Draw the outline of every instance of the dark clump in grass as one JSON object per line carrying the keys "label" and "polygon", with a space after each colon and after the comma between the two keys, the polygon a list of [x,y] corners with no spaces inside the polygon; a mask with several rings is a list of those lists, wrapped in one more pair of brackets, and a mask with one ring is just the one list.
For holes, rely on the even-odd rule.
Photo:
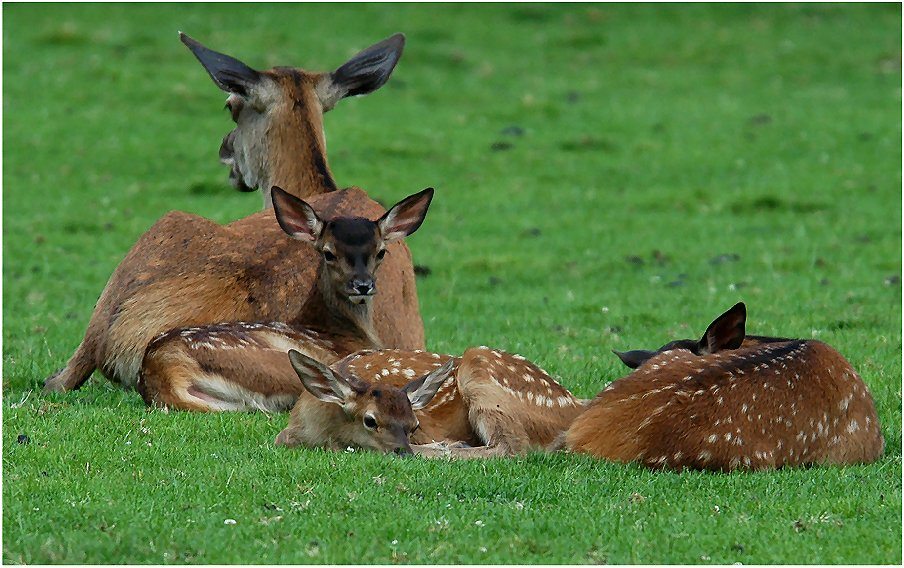
{"label": "dark clump in grass", "polygon": [[[522,5],[271,5],[3,5],[4,12],[3,561],[9,563],[471,563],[901,563],[901,5]],[[183,210],[224,224],[261,209],[260,196],[235,192],[216,156],[220,141],[232,126],[220,92],[175,35],[180,29],[255,66],[298,65],[327,71],[361,48],[401,30],[408,38],[405,55],[384,91],[343,102],[325,117],[330,164],[340,185],[357,185],[388,203],[430,185],[437,190],[429,219],[409,245],[419,269],[418,290],[429,350],[454,354],[481,343],[520,353],[548,370],[579,397],[589,398],[626,371],[610,350],[651,348],[678,337],[699,337],[709,320],[738,301],[746,301],[750,334],[819,338],[836,347],[858,370],[874,396],[886,441],[886,453],[876,464],[731,474],[659,472],[564,453],[479,462],[404,460],[360,452],[286,451],[271,444],[288,419],[284,413],[203,415],[147,410],[138,394],[111,385],[98,373],[77,393],[43,395],[39,386],[75,350],[106,280],[137,238],[168,210]]]}

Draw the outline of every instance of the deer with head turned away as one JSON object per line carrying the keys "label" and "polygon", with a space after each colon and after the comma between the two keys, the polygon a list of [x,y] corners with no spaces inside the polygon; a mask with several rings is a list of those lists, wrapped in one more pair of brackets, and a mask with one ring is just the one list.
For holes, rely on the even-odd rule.
{"label": "deer with head turned away", "polygon": [[288,425],[276,438],[276,445],[339,448],[354,446],[383,452],[414,453],[428,457],[480,458],[523,454],[531,450],[541,450],[555,441],[583,409],[583,403],[541,369],[520,356],[485,347],[468,349],[460,358],[420,351],[376,350],[357,352],[329,365],[300,352],[289,351],[291,363],[305,389],[292,410]]}
{"label": "deer with head turned away", "polygon": [[391,244],[415,232],[423,222],[434,192],[429,188],[402,200],[376,221],[357,217],[323,218],[307,203],[273,187],[272,196],[276,220],[285,233],[314,250],[319,255],[315,288],[301,312],[302,326],[277,322],[233,322],[173,329],[161,335],[150,343],[144,357],[136,388],[149,405],[199,411],[242,410],[287,411],[303,391],[285,353],[290,349],[298,349],[328,363],[364,348],[379,348],[382,344],[373,322],[372,301],[377,295],[377,271]]}
{"label": "deer with head turned away", "polygon": [[[45,390],[63,391],[79,388],[95,369],[126,387],[135,385],[145,349],[153,338],[169,329],[232,321],[299,323],[315,294],[318,254],[312,247],[292,243],[280,229],[271,208],[223,226],[201,217],[180,212],[167,213],[138,240],[110,277],[96,305],[84,338],[63,369],[45,381]],[[331,73],[315,73],[283,66],[260,72],[229,56],[208,49],[187,36],[181,36],[215,82],[229,94],[227,103],[236,126],[222,142],[220,155],[237,187],[268,190],[273,184],[306,201],[322,216],[378,219],[386,211],[359,188],[337,189],[326,160],[322,115],[344,97],[366,94],[385,84],[403,51],[404,37],[399,34],[364,50]],[[374,299],[373,326],[386,347],[423,348],[424,337],[410,252],[402,241],[389,244],[381,271],[382,293]]]}
{"label": "deer with head turned away", "polygon": [[746,307],[741,302],[714,320],[700,340],[674,340],[657,350],[617,353],[624,363],[635,370],[631,374],[610,384],[589,404],[586,411],[574,421],[562,440],[568,450],[620,462],[638,462],[653,469],[760,470],[802,465],[868,463],[882,455],[884,444],[873,400],[864,382],[844,357],[828,345],[818,341],[745,335]]}

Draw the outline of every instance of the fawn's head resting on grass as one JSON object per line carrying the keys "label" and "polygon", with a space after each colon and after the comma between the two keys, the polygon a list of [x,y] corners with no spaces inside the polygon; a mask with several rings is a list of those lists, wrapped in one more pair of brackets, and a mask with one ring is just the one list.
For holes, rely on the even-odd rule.
{"label": "fawn's head resting on grass", "polygon": [[289,350],[289,358],[304,387],[313,397],[302,397],[296,405],[289,426],[280,433],[276,440],[277,445],[332,446],[336,447],[353,446],[403,455],[411,454],[409,437],[420,426],[414,412],[425,407],[454,370],[454,359],[401,387],[385,383],[372,383],[355,376],[339,372],[295,350]]}

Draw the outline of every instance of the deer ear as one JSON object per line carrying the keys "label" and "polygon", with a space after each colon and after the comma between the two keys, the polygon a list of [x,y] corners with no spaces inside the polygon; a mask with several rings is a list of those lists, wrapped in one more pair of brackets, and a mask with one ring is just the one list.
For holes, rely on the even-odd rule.
{"label": "deer ear", "polygon": [[205,69],[218,87],[225,91],[246,97],[251,89],[260,82],[260,73],[236,59],[224,54],[216,52],[205,47],[198,41],[179,31],[180,40],[189,48]]}
{"label": "deer ear", "polygon": [[449,378],[455,368],[455,359],[450,359],[447,363],[428,374],[423,377],[413,380],[403,387],[403,391],[407,394],[413,410],[416,411],[426,407],[436,394],[441,385]]}
{"label": "deer ear", "polygon": [[433,188],[428,188],[406,198],[395,205],[380,218],[377,223],[384,241],[388,243],[405,237],[415,232],[423,222],[434,193]]}
{"label": "deer ear", "polygon": [[657,353],[655,351],[641,350],[634,350],[625,352],[613,351],[613,353],[618,356],[621,361],[628,367],[633,369],[638,367]]}
{"label": "deer ear", "polygon": [[296,350],[289,350],[288,355],[291,363],[306,390],[321,401],[344,405],[354,393],[354,389],[343,379],[335,375],[327,366],[312,358]]}
{"label": "deer ear", "polygon": [[737,349],[742,343],[745,337],[746,308],[744,302],[739,302],[712,322],[699,342],[699,354],[711,354],[723,350]]}
{"label": "deer ear", "polygon": [[320,237],[324,224],[314,210],[307,203],[274,185],[271,190],[271,197],[277,221],[282,229],[290,236],[296,239],[310,242],[314,242]]}
{"label": "deer ear", "polygon": [[367,94],[376,90],[386,83],[402,54],[405,42],[405,35],[398,33],[360,52],[336,70],[325,76],[318,90],[324,110],[329,110],[343,97]]}

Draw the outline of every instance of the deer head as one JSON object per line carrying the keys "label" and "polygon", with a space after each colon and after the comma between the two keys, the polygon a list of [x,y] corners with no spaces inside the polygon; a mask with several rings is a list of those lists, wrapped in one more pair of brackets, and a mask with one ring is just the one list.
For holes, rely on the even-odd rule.
{"label": "deer head", "polygon": [[282,229],[292,238],[312,244],[321,256],[323,269],[321,275],[322,293],[328,294],[327,305],[332,305],[334,301],[342,301],[355,305],[366,305],[376,292],[375,273],[386,254],[388,244],[414,233],[423,222],[434,193],[431,187],[404,199],[392,207],[377,221],[356,217],[341,217],[329,220],[322,220],[310,205],[277,187],[272,187],[272,197],[276,218]]}
{"label": "deer head", "polygon": [[336,188],[326,163],[322,116],[345,97],[367,94],[380,88],[389,78],[402,53],[405,41],[403,34],[397,34],[360,52],[334,71],[326,73],[312,72],[290,67],[278,67],[265,71],[257,71],[237,59],[209,49],[194,39],[180,32],[180,39],[193,53],[218,87],[229,94],[226,104],[237,127],[224,137],[220,150],[220,160],[230,167],[230,182],[241,191],[264,190],[265,207],[271,202],[267,193],[272,185],[280,185],[299,197],[319,192],[299,185],[311,184],[329,191]]}
{"label": "deer head", "polygon": [[[635,350],[624,352],[613,351],[628,368],[636,368],[654,356],[667,351],[678,349],[685,349],[699,356],[715,353],[722,350],[736,349],[745,342],[746,307],[743,302],[739,302],[712,322],[708,327],[702,338],[698,340],[686,339],[671,341],[655,351],[645,350]],[[769,338],[756,338],[764,340]]]}
{"label": "deer head", "polygon": [[[319,407],[329,413],[332,404],[341,408],[341,422],[329,428],[329,433],[335,443],[404,455],[411,454],[409,436],[418,429],[419,424],[414,412],[424,408],[432,399],[442,384],[448,379],[456,363],[452,358],[444,365],[424,376],[413,380],[400,388],[387,383],[371,383],[354,376],[336,372],[314,359],[292,349],[287,354],[306,391],[326,404]],[[317,420],[321,417],[305,416],[306,420]]]}

